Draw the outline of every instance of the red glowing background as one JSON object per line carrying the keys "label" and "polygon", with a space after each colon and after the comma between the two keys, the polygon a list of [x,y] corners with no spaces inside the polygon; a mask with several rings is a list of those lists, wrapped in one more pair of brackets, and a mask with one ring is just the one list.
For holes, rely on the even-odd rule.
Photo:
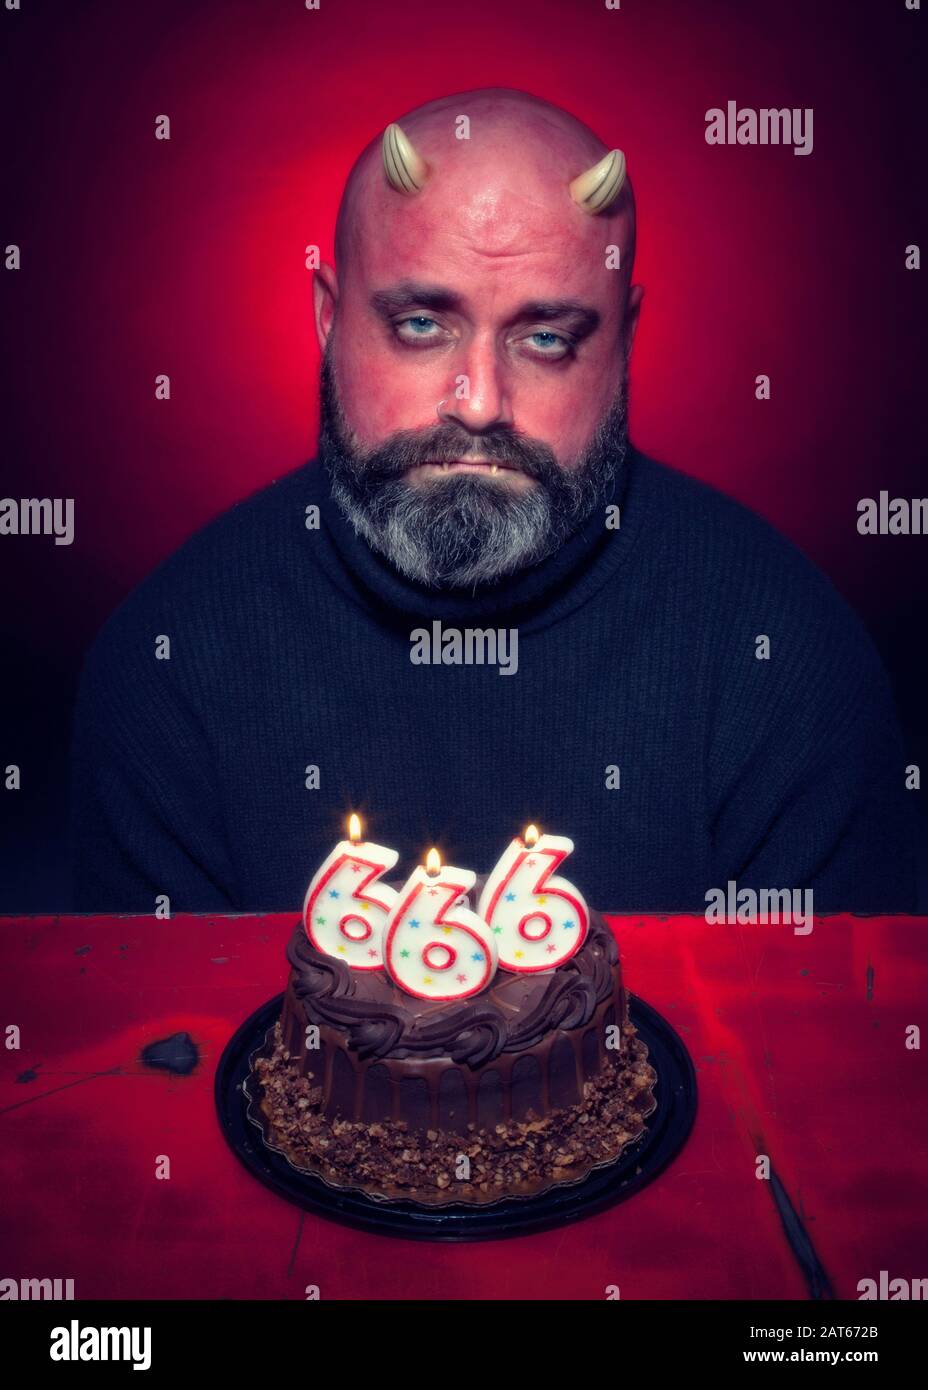
{"label": "red glowing background", "polygon": [[[858,498],[923,493],[926,434],[921,343],[925,304],[922,273],[905,269],[905,248],[924,233],[924,15],[883,0],[756,1],[623,0],[620,8],[545,0],[473,0],[469,4],[324,0],[316,11],[296,0],[104,3],[31,5],[3,14],[2,109],[7,147],[5,243],[22,247],[22,269],[2,275],[7,496],[74,497],[76,542],[63,547],[41,537],[0,539],[0,562],[18,597],[5,605],[7,761],[24,765],[24,790],[10,816],[5,907],[57,907],[66,786],[67,723],[82,654],[106,616],[131,587],[205,521],[314,453],[318,359],[304,247],[315,243],[331,259],[335,214],[354,157],[377,130],[423,100],[476,86],[517,86],[565,106],[626,153],[639,207],[636,280],[647,288],[631,372],[632,439],[650,455],[709,481],[761,512],[823,566],[867,622],[890,667],[914,756],[925,740],[919,643],[925,612],[925,537],[859,537],[856,528]],[[744,106],[814,108],[814,150],[706,145],[705,112],[732,99]],[[172,401],[155,401],[154,377],[170,373]],[[759,372],[772,379],[771,401],[754,399]],[[153,138],[158,115],[171,116],[171,141]]]}

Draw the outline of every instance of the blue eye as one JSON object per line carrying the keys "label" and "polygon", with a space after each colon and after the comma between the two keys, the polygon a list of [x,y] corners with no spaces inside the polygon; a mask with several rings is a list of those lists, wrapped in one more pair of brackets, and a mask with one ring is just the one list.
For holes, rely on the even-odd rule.
{"label": "blue eye", "polygon": [[421,340],[437,335],[429,330],[438,327],[436,321],[429,316],[415,315],[400,321],[394,326],[397,333],[403,340],[403,331],[408,330],[408,337],[416,337]]}
{"label": "blue eye", "polygon": [[566,341],[558,335],[549,331],[539,330],[530,335],[532,340],[544,339],[548,341],[543,346],[558,346],[567,347]]}

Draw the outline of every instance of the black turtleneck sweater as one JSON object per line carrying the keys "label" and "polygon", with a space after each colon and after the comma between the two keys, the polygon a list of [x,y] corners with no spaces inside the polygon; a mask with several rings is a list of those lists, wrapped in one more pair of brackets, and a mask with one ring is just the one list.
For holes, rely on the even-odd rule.
{"label": "black turtleneck sweater", "polygon": [[[619,529],[605,529],[602,511],[547,562],[473,595],[430,591],[404,579],[352,532],[331,501],[324,472],[314,463],[298,469],[217,518],[157,569],[109,618],[86,660],[75,718],[72,772],[72,840],[75,910],[153,912],[161,894],[174,910],[297,910],[314,869],[344,832],[347,813],[361,812],[368,837],[401,852],[395,876],[405,876],[434,843],[448,862],[487,873],[510,839],[529,822],[574,839],[576,850],[562,870],[600,910],[703,909],[711,887],[814,889],[815,910],[913,910],[914,871],[905,763],[887,680],[869,638],[827,579],[767,524],[723,495],[633,452],[612,498],[622,509]],[[443,627],[518,629],[518,670],[507,677],[491,665],[413,664],[411,633],[438,620]],[[320,529],[307,529],[307,507],[320,507]],[[158,640],[170,638],[170,659],[156,659]]]}

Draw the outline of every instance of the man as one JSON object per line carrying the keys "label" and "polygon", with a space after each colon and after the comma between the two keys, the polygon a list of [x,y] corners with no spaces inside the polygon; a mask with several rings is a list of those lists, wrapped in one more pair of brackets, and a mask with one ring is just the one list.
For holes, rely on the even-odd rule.
{"label": "man", "polygon": [[724,496],[649,460],[628,445],[626,371],[643,293],[631,284],[636,214],[623,159],[568,114],[523,93],[491,88],[429,102],[371,141],[350,174],[336,228],[336,262],[314,276],[316,326],[323,357],[319,458],[219,517],[155,572],[110,618],[86,661],[76,717],[73,770],[76,907],[151,912],[164,894],[174,910],[296,909],[311,874],[357,810],[370,838],[399,849],[404,875],[434,842],[448,860],[487,872],[506,843],[531,820],[576,842],[569,875],[601,909],[703,909],[712,889],[813,890],[816,910],[902,910],[914,907],[914,875],[900,741],[888,685],[870,641],[829,582],[769,526]]}

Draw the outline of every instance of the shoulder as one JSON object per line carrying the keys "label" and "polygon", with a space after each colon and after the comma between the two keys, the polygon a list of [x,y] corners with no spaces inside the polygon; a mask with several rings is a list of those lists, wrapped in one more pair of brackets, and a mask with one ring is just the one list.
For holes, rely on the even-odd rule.
{"label": "shoulder", "polygon": [[784,535],[760,515],[710,484],[653,459],[636,450],[633,457],[634,477],[639,493],[639,503],[648,514],[648,526],[656,535],[679,540],[688,535],[706,551],[706,560],[716,560],[721,552],[733,560],[739,560],[743,554],[756,555],[763,565],[786,565],[788,579],[794,575],[811,582],[829,584],[820,570]]}
{"label": "shoulder", "polygon": [[183,639],[202,656],[242,626],[253,625],[264,600],[292,574],[307,567],[300,565],[301,547],[305,544],[307,507],[315,504],[317,485],[315,464],[299,467],[238,502],[206,524],[152,570],[113,610],[97,635],[86,658],[85,669],[104,671],[115,680],[120,670],[131,670],[135,658],[144,656],[147,670],[158,638]]}
{"label": "shoulder", "polygon": [[875,655],[868,633],[829,577],[787,537],[749,508],[710,485],[667,466],[635,451],[633,488],[645,545],[654,547],[660,567],[688,587],[690,612],[717,628],[724,624],[739,638],[749,633],[773,636],[773,632],[805,647],[825,640],[827,645],[847,645],[860,653]]}

